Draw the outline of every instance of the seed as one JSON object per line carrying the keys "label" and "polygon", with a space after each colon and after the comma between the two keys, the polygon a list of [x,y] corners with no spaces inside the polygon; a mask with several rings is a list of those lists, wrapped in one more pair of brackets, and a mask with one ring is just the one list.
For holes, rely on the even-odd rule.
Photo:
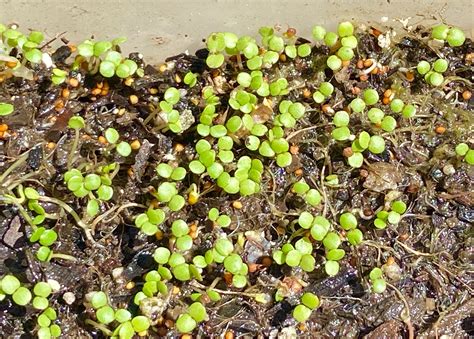
{"label": "seed", "polygon": [[291,145],[290,148],[290,153],[294,155],[298,154],[299,152],[299,147],[296,145]]}
{"label": "seed", "polygon": [[390,102],[391,101],[389,97],[384,97],[382,100],[383,104],[388,105]]}
{"label": "seed", "polygon": [[46,149],[52,150],[56,147],[56,143],[52,142],[48,142],[46,146],[48,148]]}
{"label": "seed", "polygon": [[414,72],[409,71],[409,72],[406,73],[406,79],[410,82],[412,82],[414,80],[415,76],[414,77]]}
{"label": "seed", "polygon": [[373,36],[377,37],[381,34],[383,33],[379,30],[373,27],[372,26],[370,31]]}
{"label": "seed", "polygon": [[6,65],[8,68],[12,68],[16,67],[17,63],[17,61],[8,61],[7,63],[6,61]]}
{"label": "seed", "polygon": [[364,61],[361,59],[360,58],[357,62],[356,67],[360,69],[362,69],[364,66]]}
{"label": "seed", "polygon": [[166,71],[167,69],[167,65],[165,64],[161,64],[159,67],[159,71],[162,73]]}
{"label": "seed", "polygon": [[356,95],[360,94],[361,90],[359,87],[355,86],[351,89],[352,94]]}
{"label": "seed", "polygon": [[307,88],[306,87],[303,91],[303,95],[306,99],[307,98],[311,97],[311,91]]}
{"label": "seed", "polygon": [[361,81],[367,81],[368,80],[368,76],[365,74],[361,74],[363,75],[359,75],[361,76],[359,77]]}
{"label": "seed", "polygon": [[175,80],[177,83],[181,83],[182,79],[181,78],[178,74],[175,74]]}
{"label": "seed", "polygon": [[124,82],[125,86],[131,86],[133,84],[134,80],[133,78],[129,77],[127,78],[126,78]]}
{"label": "seed", "polygon": [[370,67],[371,65],[372,67],[373,61],[372,59],[367,59],[363,61],[363,66],[366,68]]}
{"label": "seed", "polygon": [[344,148],[343,152],[343,156],[347,158],[348,158],[353,155],[353,151],[351,147],[347,147],[345,148]]}
{"label": "seed", "polygon": [[181,337],[181,339],[192,339],[192,335],[188,334],[183,334]]}
{"label": "seed", "polygon": [[259,269],[260,265],[255,263],[252,263],[248,264],[248,271],[251,273],[255,272]]}
{"label": "seed", "polygon": [[102,90],[99,88],[94,88],[91,92],[92,95],[96,96],[100,94],[101,94]]}
{"label": "seed", "polygon": [[179,294],[180,292],[180,288],[177,286],[173,286],[172,294],[173,293],[175,295]]}
{"label": "seed", "polygon": [[294,173],[296,176],[301,176],[303,174],[303,170],[300,168],[299,168],[295,170]]}
{"label": "seed", "polygon": [[98,140],[100,143],[105,145],[108,144],[108,143],[105,137],[104,136],[100,136],[99,135]]}
{"label": "seed", "polygon": [[8,125],[4,123],[2,124],[0,124],[0,132],[4,132],[8,130]]}
{"label": "seed", "polygon": [[464,90],[466,91],[463,91],[462,95],[463,99],[467,101],[468,99],[469,101],[472,95],[472,92],[468,90]]}
{"label": "seed", "polygon": [[156,88],[150,88],[149,91],[150,94],[154,95],[158,93],[158,89]]}
{"label": "seed", "polygon": [[65,88],[64,88],[61,93],[61,94],[63,98],[68,98],[70,94],[70,93],[69,89]]}
{"label": "seed", "polygon": [[345,67],[349,65],[350,64],[350,60],[343,60],[342,62],[342,66]]}
{"label": "seed", "polygon": [[134,105],[138,103],[138,97],[135,95],[130,95],[129,100],[132,105]]}
{"label": "seed", "polygon": [[64,103],[61,99],[57,99],[59,100],[56,100],[55,105],[54,105],[56,110],[58,111],[62,109],[63,107],[64,109]]}
{"label": "seed", "polygon": [[377,68],[376,66],[371,72],[371,74],[375,74],[373,75],[378,74],[379,70],[378,66]]}
{"label": "seed", "polygon": [[438,134],[443,134],[446,130],[446,128],[444,126],[440,125],[441,126],[437,126],[435,129],[435,132]]}
{"label": "seed", "polygon": [[286,56],[287,55],[283,53],[279,55],[279,59],[280,61],[285,62],[287,60]]}
{"label": "seed", "polygon": [[132,141],[130,145],[132,149],[133,150],[137,150],[139,149],[141,145],[139,140],[135,139],[137,140]]}
{"label": "seed", "polygon": [[226,284],[231,285],[232,283],[232,274],[228,272],[225,272],[224,275],[224,279],[226,283]]}
{"label": "seed", "polygon": [[242,201],[236,200],[232,202],[232,204],[233,208],[237,209],[241,209],[243,206],[241,202]]}
{"label": "seed", "polygon": [[162,240],[164,236],[163,232],[160,230],[158,230],[155,234],[155,238],[158,240]]}
{"label": "seed", "polygon": [[262,261],[262,265],[266,267],[272,266],[271,265],[273,262],[272,258],[267,256],[265,257],[263,257]]}
{"label": "seed", "polygon": [[131,281],[130,281],[126,284],[125,288],[129,290],[133,289],[135,286],[135,282]]}
{"label": "seed", "polygon": [[103,89],[100,94],[102,96],[104,96],[108,94],[108,90],[107,89]]}
{"label": "seed", "polygon": [[131,177],[133,176],[134,172],[132,167],[129,167],[127,171],[128,176]]}
{"label": "seed", "polygon": [[392,94],[392,90],[390,89],[388,89],[384,91],[383,96],[386,97],[390,97]]}
{"label": "seed", "polygon": [[69,48],[72,53],[76,52],[77,48],[74,44],[71,44],[67,46],[69,47]]}
{"label": "seed", "polygon": [[216,78],[216,77],[220,76],[220,71],[217,69],[213,69],[211,73],[212,78]]}
{"label": "seed", "polygon": [[224,339],[234,339],[235,336],[232,330],[227,330],[225,334]]}
{"label": "seed", "polygon": [[183,151],[184,150],[184,146],[182,144],[178,143],[176,145],[175,143],[174,149],[176,153],[179,153]]}
{"label": "seed", "polygon": [[77,87],[78,87],[79,83],[79,81],[75,78],[70,78],[69,81],[69,85],[74,88]]}

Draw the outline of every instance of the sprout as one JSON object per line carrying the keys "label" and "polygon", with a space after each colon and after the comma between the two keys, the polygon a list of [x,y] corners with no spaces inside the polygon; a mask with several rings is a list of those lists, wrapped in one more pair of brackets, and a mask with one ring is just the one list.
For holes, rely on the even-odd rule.
{"label": "sprout", "polygon": [[327,60],[327,65],[331,70],[335,71],[339,70],[342,66],[342,61],[339,57],[335,55],[331,55]]}
{"label": "sprout", "polygon": [[304,322],[309,319],[309,318],[311,315],[311,309],[310,309],[304,305],[302,305],[300,304],[295,307],[292,314],[296,321],[300,322]]}
{"label": "sprout", "polygon": [[326,31],[324,27],[320,26],[314,26],[312,30],[312,33],[313,37],[316,41],[320,41],[324,39],[326,35]]}

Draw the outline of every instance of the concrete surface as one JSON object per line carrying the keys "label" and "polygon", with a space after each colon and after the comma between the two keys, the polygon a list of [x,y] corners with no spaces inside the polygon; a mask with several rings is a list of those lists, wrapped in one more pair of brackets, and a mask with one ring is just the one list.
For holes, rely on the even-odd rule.
{"label": "concrete surface", "polygon": [[469,37],[473,35],[473,0],[444,1],[434,0],[402,0],[338,1],[308,0],[304,1],[250,0],[164,1],[84,0],[0,0],[0,22],[5,24],[18,23],[23,30],[36,29],[44,31],[49,39],[59,33],[66,32],[63,36],[74,42],[78,42],[93,35],[98,39],[110,39],[120,36],[128,36],[128,42],[123,45],[125,52],[140,50],[149,62],[157,62],[168,56],[188,50],[193,51],[202,46],[201,40],[214,31],[230,31],[240,34],[255,35],[258,28],[263,25],[280,25],[284,30],[289,26],[296,28],[299,34],[310,38],[312,25],[319,24],[334,29],[336,22],[343,20],[354,20],[365,23],[375,23],[379,27],[381,17],[389,17],[385,24],[400,26],[396,19],[411,17],[408,25],[415,25],[421,22],[429,24],[442,20],[462,27]]}

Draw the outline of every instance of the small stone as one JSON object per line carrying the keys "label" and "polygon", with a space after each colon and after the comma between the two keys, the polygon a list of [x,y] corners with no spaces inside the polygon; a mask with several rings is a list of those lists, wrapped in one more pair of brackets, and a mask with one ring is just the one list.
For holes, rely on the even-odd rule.
{"label": "small stone", "polygon": [[66,303],[66,304],[70,305],[74,303],[76,299],[75,295],[71,292],[65,292],[63,295],[63,299]]}

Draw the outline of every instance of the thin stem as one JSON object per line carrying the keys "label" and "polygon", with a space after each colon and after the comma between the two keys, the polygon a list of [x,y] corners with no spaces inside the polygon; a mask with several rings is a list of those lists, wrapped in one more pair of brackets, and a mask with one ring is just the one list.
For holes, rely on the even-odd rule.
{"label": "thin stem", "polygon": [[71,169],[74,158],[74,156],[78,146],[80,134],[79,131],[79,129],[75,129],[75,135],[73,143],[71,149],[69,156],[68,154],[67,164],[67,168],[70,169]]}
{"label": "thin stem", "polygon": [[86,319],[85,322],[87,324],[91,325],[95,328],[100,330],[101,331],[107,336],[109,336],[109,337],[113,335],[113,332],[108,329],[107,327],[102,324],[100,324],[90,319]]}
{"label": "thin stem", "polygon": [[10,166],[10,167],[6,169],[4,173],[1,175],[0,176],[0,183],[3,183],[5,179],[10,173],[23,164],[26,160],[28,156],[30,150],[29,150],[25,152]]}
{"label": "thin stem", "polygon": [[405,307],[405,316],[401,314],[401,318],[405,324],[406,324],[408,329],[409,339],[413,339],[415,338],[413,325],[412,324],[410,314],[410,308],[406,299],[400,291],[393,285],[387,282],[387,286],[388,286],[394,290],[398,297],[403,303]]}
{"label": "thin stem", "polygon": [[79,226],[84,229],[87,239],[94,243],[95,243],[95,241],[92,236],[89,226],[83,222],[83,221],[79,216],[69,205],[62,201],[54,198],[42,196],[38,199],[41,201],[53,203],[60,206],[62,208],[72,216],[75,220],[78,226]]}
{"label": "thin stem", "polygon": [[50,259],[54,259],[53,258],[66,260],[74,262],[76,262],[78,261],[77,258],[73,257],[73,256],[62,253],[53,253],[50,257]]}
{"label": "thin stem", "polygon": [[116,205],[111,209],[95,218],[90,225],[90,230],[94,233],[95,228],[97,225],[99,223],[109,215],[115,212],[114,217],[113,215],[112,219],[116,216],[124,209],[131,207],[135,207],[146,208],[146,206],[140,204],[134,203],[129,203],[120,206]]}

